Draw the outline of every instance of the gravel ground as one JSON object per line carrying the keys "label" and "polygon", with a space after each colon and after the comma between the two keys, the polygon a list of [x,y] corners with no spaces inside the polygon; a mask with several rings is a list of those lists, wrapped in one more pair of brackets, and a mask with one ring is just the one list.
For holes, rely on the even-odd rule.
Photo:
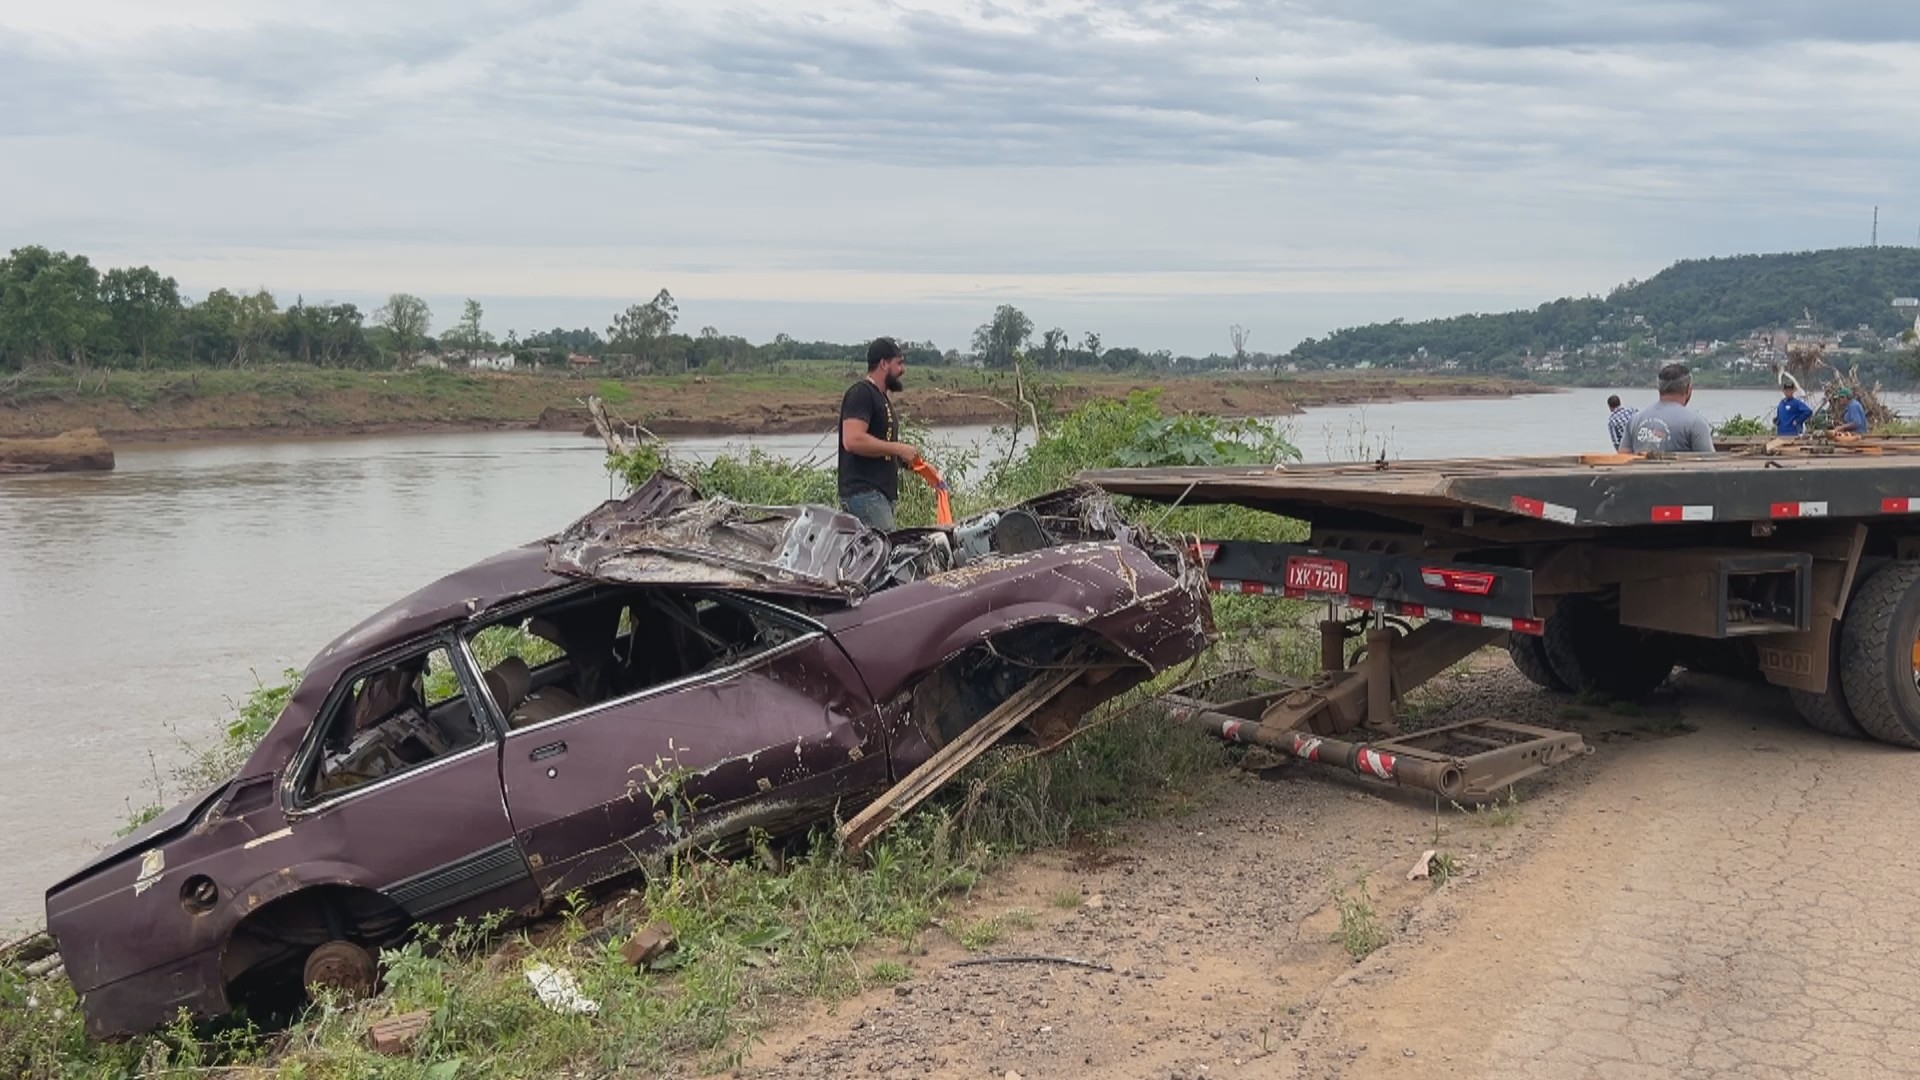
{"label": "gravel ground", "polygon": [[[940,1077],[1301,1078],[1538,1077],[1598,1080],[1920,1076],[1910,905],[1920,890],[1920,859],[1904,841],[1920,832],[1913,752],[1819,735],[1798,722],[1782,694],[1765,687],[1683,675],[1642,709],[1586,709],[1534,689],[1495,656],[1426,697],[1424,722],[1486,714],[1579,729],[1596,752],[1523,785],[1518,803],[1474,815],[1300,764],[1227,776],[1195,809],[1139,826],[1116,847],[1029,857],[996,878],[909,962],[911,982],[798,1017],[771,1033],[736,1074],[747,1077]],[[1387,944],[1358,962],[1334,939],[1342,924],[1334,893],[1362,881]],[[952,967],[956,959],[1013,953],[1064,956],[1111,964],[1112,972],[1030,964]],[[1405,880],[1405,870],[1429,846],[1456,857],[1461,871],[1443,886]],[[1031,927],[969,952],[956,941],[981,919],[1012,912]]]}
{"label": "gravel ground", "polygon": [[[1435,805],[1433,799],[1296,763],[1226,774],[1198,807],[1137,826],[1118,845],[1028,856],[978,890],[967,908],[924,942],[924,953],[900,957],[916,974],[903,985],[799,1016],[769,1034],[737,1074],[745,1077],[1094,1075],[1124,1077],[1222,1077],[1286,1075],[1303,1061],[1303,1044],[1329,993],[1372,971],[1395,945],[1358,965],[1341,943],[1337,890],[1354,896],[1363,879],[1376,924],[1398,939],[1422,932],[1422,917],[1440,893],[1459,890],[1525,850],[1544,803],[1594,770],[1590,757],[1536,780],[1511,826]],[[1540,693],[1491,655],[1467,676],[1444,681],[1427,697],[1424,721],[1484,715],[1551,723],[1562,702]],[[1444,889],[1405,881],[1405,872],[1427,847],[1455,853],[1463,872]],[[951,967],[958,960],[1032,954],[1109,964],[1111,972],[1035,963]],[[1010,928],[998,942],[969,951],[957,941],[983,920],[997,918]],[[1591,728],[1628,742],[1657,738],[1608,716]]]}

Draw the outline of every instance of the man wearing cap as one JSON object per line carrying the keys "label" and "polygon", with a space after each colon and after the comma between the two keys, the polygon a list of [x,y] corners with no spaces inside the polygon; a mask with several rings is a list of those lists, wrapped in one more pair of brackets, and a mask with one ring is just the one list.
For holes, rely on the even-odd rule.
{"label": "man wearing cap", "polygon": [[1783,380],[1780,387],[1783,397],[1776,408],[1775,427],[1777,436],[1792,437],[1804,434],[1806,422],[1811,418],[1813,411],[1804,401],[1796,397],[1796,383]]}
{"label": "man wearing cap", "polygon": [[1840,420],[1833,429],[1837,433],[1867,434],[1870,425],[1864,407],[1850,388],[1845,386],[1839,386],[1831,392],[1836,399],[1846,402]]}

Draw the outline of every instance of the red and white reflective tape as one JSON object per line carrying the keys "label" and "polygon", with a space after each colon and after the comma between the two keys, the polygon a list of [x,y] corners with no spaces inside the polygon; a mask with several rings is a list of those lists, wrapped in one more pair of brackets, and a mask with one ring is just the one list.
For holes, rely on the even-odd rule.
{"label": "red and white reflective tape", "polygon": [[1221,579],[1209,579],[1212,591],[1248,595],[1279,596],[1292,599],[1328,600],[1361,611],[1375,611],[1412,618],[1446,622],[1537,635],[1544,634],[1544,621],[1534,619],[1512,618],[1348,595],[1314,594],[1302,589],[1277,588],[1260,583]]}
{"label": "red and white reflective tape", "polygon": [[1714,519],[1714,507],[1710,505],[1679,505],[1675,506],[1656,506],[1652,508],[1651,521],[1658,523],[1691,522],[1710,521]]}
{"label": "red and white reflective tape", "polygon": [[1292,752],[1295,757],[1311,761],[1320,761],[1319,755],[1323,742],[1321,738],[1296,732],[1293,738]]}
{"label": "red and white reflective tape", "polygon": [[1215,560],[1220,545],[1216,542],[1204,542],[1197,545],[1200,559],[1203,563],[1210,563]]}
{"label": "red and white reflective tape", "polygon": [[1881,506],[1881,512],[1897,514],[1920,513],[1920,497],[1901,497],[1899,498],[1883,498]]}
{"label": "red and white reflective tape", "polygon": [[1384,780],[1394,780],[1396,760],[1394,755],[1371,749],[1361,749],[1358,754],[1356,763],[1359,771],[1373,775]]}
{"label": "red and white reflective tape", "polygon": [[1574,524],[1578,520],[1575,508],[1520,496],[1514,496],[1511,501],[1514,510],[1526,516],[1568,524]]}
{"label": "red and white reflective tape", "polygon": [[1242,725],[1242,721],[1235,720],[1222,723],[1220,736],[1227,741],[1239,742]]}
{"label": "red and white reflective tape", "polygon": [[1824,501],[1818,502],[1795,502],[1773,503],[1770,508],[1770,516],[1774,518],[1808,518],[1828,516],[1828,503]]}

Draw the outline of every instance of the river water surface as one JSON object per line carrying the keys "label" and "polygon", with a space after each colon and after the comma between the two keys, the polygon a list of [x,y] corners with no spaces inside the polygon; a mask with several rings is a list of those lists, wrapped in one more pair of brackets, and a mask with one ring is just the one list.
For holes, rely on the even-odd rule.
{"label": "river water surface", "polygon": [[[489,432],[185,444],[121,449],[114,472],[0,479],[0,811],[0,931],[37,918],[43,889],[75,868],[160,787],[169,803],[184,796],[168,775],[256,683],[305,666],[322,645],[369,613],[419,585],[505,548],[550,534],[613,493],[596,440],[562,433]],[[1512,399],[1423,401],[1312,410],[1285,422],[1308,459],[1405,458],[1606,450],[1604,389]],[[831,461],[830,435],[674,439],[680,450],[702,456],[753,443],[775,454]],[[1700,391],[1694,402],[1710,419],[1768,411],[1778,395],[1756,391]],[[985,427],[939,431],[938,441],[994,453],[1005,448]],[[1651,400],[1647,391],[1621,391],[1630,403]]]}

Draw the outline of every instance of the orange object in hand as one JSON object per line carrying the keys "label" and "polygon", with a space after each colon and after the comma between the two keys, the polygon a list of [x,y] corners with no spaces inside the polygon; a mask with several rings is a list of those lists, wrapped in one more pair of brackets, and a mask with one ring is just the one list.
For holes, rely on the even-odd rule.
{"label": "orange object in hand", "polygon": [[937,469],[923,457],[915,460],[910,469],[935,489],[937,504],[937,524],[942,525],[952,525],[954,521],[948,485]]}

